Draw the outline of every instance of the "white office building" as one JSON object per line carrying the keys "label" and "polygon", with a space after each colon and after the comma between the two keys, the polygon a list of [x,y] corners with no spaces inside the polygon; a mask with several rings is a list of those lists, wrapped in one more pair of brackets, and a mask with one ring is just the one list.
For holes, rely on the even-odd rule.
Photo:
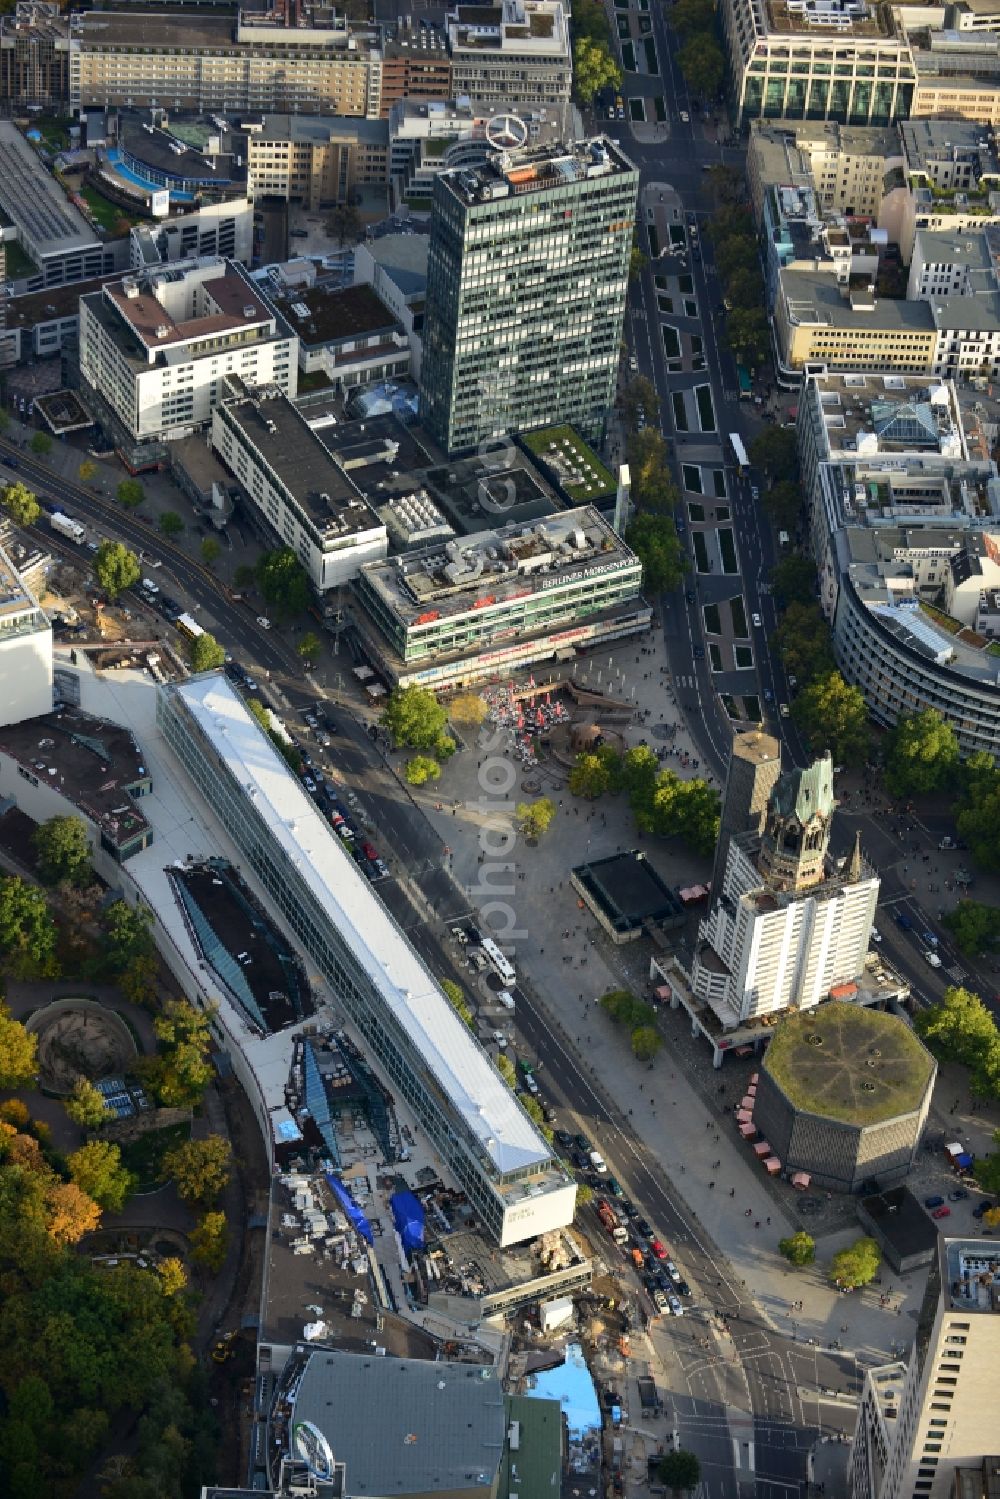
{"label": "white office building", "polygon": [[[996,1412],[996,1372],[1000,1365],[1000,1245],[989,1239],[940,1238],[917,1323],[916,1340],[908,1362],[867,1371],[852,1451],[850,1499],[950,1499],[954,1495],[993,1495],[998,1476]],[[963,1482],[968,1470],[981,1475],[981,1484]]]}
{"label": "white office building", "polygon": [[276,752],[225,677],[214,672],[159,690],[158,721],[163,735],[304,950],[328,984],[389,1079],[412,1110],[448,1170],[462,1186],[488,1234],[501,1245],[517,1243],[572,1222],[577,1187],[446,998],[439,985],[352,859],[346,856],[319,809]]}
{"label": "white office building", "polygon": [[828,756],[806,768],[780,775],[769,797],[763,834],[738,834],[729,844],[722,886],[699,930],[691,977],[694,993],[709,1004],[725,1029],[735,1029],[746,1021],[788,1010],[811,1009],[830,997],[851,997],[863,972],[877,901],[879,878],[863,859],[858,845],[842,865],[830,860],[828,848],[834,806],[832,762]]}
{"label": "white office building", "polygon": [[319,593],[347,584],[365,564],[385,560],[388,549],[387,528],[319,437],[278,387],[260,387],[249,391],[238,378],[230,378],[212,416],[211,443],[279,544],[292,547]]}
{"label": "white office building", "polygon": [[208,425],[226,374],[238,375],[247,385],[275,385],[293,397],[297,389],[297,338],[240,265],[214,257],[131,276],[80,299],[80,365],[84,394],[102,420],[107,420],[123,449],[137,458],[160,458],[163,444]]}
{"label": "white office building", "polygon": [[51,712],[53,697],[52,634],[49,620],[4,551],[0,548],[0,727]]}

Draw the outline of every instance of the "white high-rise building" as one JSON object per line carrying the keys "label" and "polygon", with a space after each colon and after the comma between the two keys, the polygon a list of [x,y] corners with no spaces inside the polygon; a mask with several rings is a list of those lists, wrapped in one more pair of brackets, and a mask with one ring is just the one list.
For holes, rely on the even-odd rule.
{"label": "white high-rise building", "polygon": [[51,712],[53,704],[52,633],[50,622],[5,552],[0,548],[0,698],[0,726],[13,724]]}
{"label": "white high-rise building", "polygon": [[124,278],[80,299],[80,369],[88,401],[111,427],[117,444],[137,457],[156,458],[158,445],[186,436],[209,423],[227,374],[238,375],[247,386],[274,385],[293,398],[297,392],[298,339],[240,265],[214,256]]}
{"label": "white high-rise building", "polygon": [[863,859],[859,844],[842,864],[830,860],[828,849],[834,802],[831,757],[779,776],[769,797],[763,834],[738,834],[729,844],[721,885],[706,919],[701,923],[691,977],[695,993],[709,1003],[727,1030],[756,1017],[793,1009],[810,1009],[857,980],[863,969],[876,907],[880,879]]}
{"label": "white high-rise building", "polygon": [[1000,1466],[1000,1459],[988,1456],[998,1448],[996,1375],[1000,1365],[1000,1245],[992,1239],[940,1239],[916,1328],[916,1341],[907,1365],[895,1364],[867,1371],[851,1459],[851,1499],[944,1499],[958,1492],[994,1493],[994,1487],[956,1487],[956,1471]]}

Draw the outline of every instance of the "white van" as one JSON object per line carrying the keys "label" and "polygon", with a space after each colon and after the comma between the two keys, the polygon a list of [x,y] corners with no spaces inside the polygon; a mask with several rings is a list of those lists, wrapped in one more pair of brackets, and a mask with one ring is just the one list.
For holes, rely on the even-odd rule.
{"label": "white van", "polygon": [[512,995],[506,990],[499,990],[496,997],[498,1002],[506,1009],[511,1010],[515,1009],[515,1003]]}
{"label": "white van", "polygon": [[596,1150],[589,1151],[589,1159],[591,1167],[594,1171],[600,1174],[607,1174],[607,1166],[601,1154]]}

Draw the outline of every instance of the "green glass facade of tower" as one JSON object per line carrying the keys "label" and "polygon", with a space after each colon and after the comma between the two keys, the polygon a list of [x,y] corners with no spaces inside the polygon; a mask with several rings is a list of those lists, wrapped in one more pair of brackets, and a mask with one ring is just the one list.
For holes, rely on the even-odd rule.
{"label": "green glass facade of tower", "polygon": [[603,138],[566,147],[519,151],[476,170],[443,173],[435,181],[428,262],[427,298],[421,382],[421,416],[430,433],[450,454],[466,451],[491,438],[556,422],[570,422],[590,440],[600,439],[615,390],[638,188],[638,171],[611,142]]}

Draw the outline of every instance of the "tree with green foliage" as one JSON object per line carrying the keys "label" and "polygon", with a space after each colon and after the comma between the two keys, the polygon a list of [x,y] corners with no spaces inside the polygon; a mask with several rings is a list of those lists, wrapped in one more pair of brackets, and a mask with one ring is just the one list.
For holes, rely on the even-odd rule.
{"label": "tree with green foliage", "polygon": [[733,354],[742,364],[753,367],[762,364],[767,357],[770,342],[769,323],[764,309],[759,306],[752,308],[733,308],[728,315],[726,325],[726,336]]}
{"label": "tree with green foliage", "polygon": [[794,684],[803,687],[815,679],[828,677],[836,669],[830,628],[818,605],[814,602],[802,603],[793,601],[788,604],[771,639],[772,647],[780,657],[787,675],[796,679]]}
{"label": "tree with green foliage", "polygon": [[497,1069],[507,1086],[513,1089],[516,1083],[516,1070],[512,1061],[504,1052],[500,1052],[497,1058]]}
{"label": "tree with green foliage", "polygon": [[225,660],[225,650],[210,632],[204,631],[199,635],[185,641],[185,650],[192,672],[196,674],[221,667]]}
{"label": "tree with green foliage", "polygon": [[759,309],[761,304],[761,277],[759,271],[754,269],[736,269],[726,281],[725,290],[725,299],[728,310],[738,310],[742,311]]}
{"label": "tree with green foliage", "polygon": [[288,546],[263,554],[258,561],[255,574],[256,582],[265,601],[280,618],[287,618],[305,612],[311,603],[312,596],[308,578],[294,550]]}
{"label": "tree with green foliage", "polygon": [[672,771],[664,770],[657,773],[651,785],[647,782],[631,794],[630,800],[637,824],[641,831],[664,837],[677,837],[695,852],[707,856],[717,843],[720,818],[719,794],[701,778],[683,780]]}
{"label": "tree with green foliage", "polygon": [[82,461],[78,468],[78,478],[81,483],[87,484],[94,479],[97,473],[97,465],[91,459],[87,458]]}
{"label": "tree with green foliage", "polygon": [[589,106],[598,93],[607,88],[620,89],[623,76],[622,70],[611,54],[606,44],[587,37],[579,37],[573,48],[573,86],[578,101]]}
{"label": "tree with green foliage", "polygon": [[584,752],[578,755],[569,773],[567,785],[572,795],[595,800],[607,792],[610,785],[610,772],[604,761],[597,754]]}
{"label": "tree with green foliage", "polygon": [[200,547],[201,560],[211,570],[221,554],[222,548],[217,537],[210,535],[203,538]]}
{"label": "tree with green foliage", "polygon": [[789,1236],[781,1239],[778,1246],[779,1252],[788,1262],[796,1266],[804,1266],[814,1263],[816,1251],[815,1240],[806,1232],[801,1230]]}
{"label": "tree with green foliage", "polygon": [[143,906],[131,906],[123,899],[119,899],[106,908],[104,915],[104,944],[106,965],[111,974],[119,974],[136,958],[155,954],[155,947],[151,934],[151,913]]}
{"label": "tree with green foliage", "polygon": [[1000,938],[1000,908],[966,898],[959,901],[955,907],[941,918],[943,925],[952,932],[957,947],[964,954],[971,956],[979,954],[994,946]]}
{"label": "tree with green foliage", "polygon": [[17,876],[0,876],[0,968],[12,977],[22,979],[58,977],[59,965],[56,955],[57,930],[43,893]]}
{"label": "tree with green foliage", "polygon": [[867,705],[860,687],[848,685],[838,670],[811,682],[796,697],[791,710],[793,720],[815,755],[829,750],[836,764],[856,768],[864,764],[870,751]]}
{"label": "tree with green foliage", "polygon": [[660,1033],[654,1026],[644,1025],[635,1028],[631,1033],[631,1044],[634,1057],[639,1061],[649,1062],[653,1060],[663,1045],[663,1039]]}
{"label": "tree with green foliage", "polygon": [[218,1273],[225,1263],[229,1240],[229,1232],[224,1212],[212,1211],[204,1214],[190,1236],[193,1260],[210,1272]]}
{"label": "tree with green foliage", "polygon": [[51,453],[53,446],[53,439],[48,433],[42,430],[38,430],[33,435],[29,444],[31,450],[37,457],[46,457]]}
{"label": "tree with green foliage", "polygon": [[829,1267],[829,1280],[842,1289],[852,1290],[870,1284],[878,1271],[881,1261],[881,1251],[875,1239],[865,1236],[856,1240],[853,1244],[834,1255]]}
{"label": "tree with green foliage", "polygon": [[680,37],[685,38],[698,34],[714,32],[716,14],[714,0],[677,0],[669,12],[670,25]]}
{"label": "tree with green foliage", "polygon": [[304,767],[301,755],[294,745],[286,742],[274,727],[267,708],[255,697],[245,698],[246,705],[278,754],[282,757],[295,775],[300,776]]}
{"label": "tree with green foliage", "polygon": [[[640,414],[645,422],[656,423],[660,409],[660,399],[653,382],[643,375],[634,375],[622,389],[619,402],[624,422],[630,433],[629,441],[632,445],[628,454],[630,464],[639,467],[643,459],[643,442],[640,438],[639,420]],[[641,429],[643,433],[648,431],[653,439],[660,435],[654,426]],[[659,462],[659,454],[653,452],[654,461]]]}
{"label": "tree with green foliage", "polygon": [[[973,1173],[980,1187],[985,1191],[994,1196],[1000,1196],[1000,1149],[975,1160],[973,1168]],[[1000,1129],[993,1130],[992,1141],[995,1146],[1000,1147]]]}
{"label": "tree with green foliage", "polygon": [[690,37],[679,50],[678,59],[682,74],[688,89],[706,98],[717,98],[725,77],[726,66],[723,52],[716,38],[708,33],[701,33]]}
{"label": "tree with green foliage", "polygon": [[296,648],[299,655],[305,662],[314,662],[320,655],[322,648],[322,642],[317,634],[312,631],[307,631],[299,638]]}
{"label": "tree with green foliage", "polygon": [[530,802],[517,803],[516,814],[519,829],[529,840],[538,841],[545,833],[556,815],[556,806],[550,797],[542,797]]}
{"label": "tree with green foliage", "polygon": [[138,508],[146,498],[143,484],[135,478],[130,478],[119,482],[116,492],[119,503],[125,508],[130,510]]}
{"label": "tree with green foliage", "polygon": [[637,244],[633,244],[629,262],[629,283],[635,283],[640,277],[648,262],[648,258]]}
{"label": "tree with green foliage", "polygon": [[437,760],[425,755],[418,755],[410,758],[404,768],[404,776],[408,784],[414,786],[420,786],[439,780],[441,773],[441,767]]}
{"label": "tree with green foliage", "polygon": [[447,710],[429,689],[416,686],[396,687],[388,697],[380,722],[389,733],[396,748],[404,747],[430,751],[435,750],[446,731],[448,717]]}
{"label": "tree with green foliage", "polygon": [[[632,500],[639,513],[660,516],[673,515],[679,496],[671,476],[665,443],[661,433],[652,425],[629,433],[626,446],[626,453],[630,470]],[[656,420],[654,408],[651,420]]]}
{"label": "tree with green foliage", "polygon": [[740,202],[745,192],[745,183],[743,175],[730,166],[718,163],[711,167],[706,175],[708,183],[718,202],[727,205],[734,205]]}
{"label": "tree with green foliage", "polygon": [[791,554],[782,558],[771,571],[771,584],[776,599],[781,607],[786,608],[794,604],[814,607],[817,587],[817,569],[811,558],[797,554]]}
{"label": "tree with green foliage", "polygon": [[161,534],[169,539],[174,539],[184,531],[185,525],[182,517],[177,511],[167,510],[159,515],[158,526]]}
{"label": "tree with green foliage", "polygon": [[138,583],[141,576],[141,565],[136,554],[121,542],[105,539],[100,544],[94,559],[94,568],[97,581],[111,600],[117,599],[122,592]]}
{"label": "tree with green foliage", "polygon": [[611,36],[609,23],[604,7],[599,0],[575,0],[572,10],[571,25],[574,39],[585,36],[593,40],[609,43]]}
{"label": "tree with green foliage", "polygon": [[1000,1034],[992,1014],[977,994],[958,985],[946,989],[940,1002],[918,1010],[914,1018],[914,1030],[940,1060],[957,1062],[971,1069],[970,1088],[978,1096],[987,1098],[1000,1096]]}
{"label": "tree with green foliage", "polygon": [[64,882],[79,886],[89,885],[93,879],[90,848],[85,822],[75,815],[53,816],[35,829],[32,835],[32,842],[39,879],[45,885],[56,885]]}
{"label": "tree with green foliage", "polygon": [[693,1452],[680,1448],[663,1455],[659,1463],[659,1476],[664,1486],[669,1488],[675,1495],[693,1490],[699,1486],[701,1475],[701,1466],[698,1457]]}
{"label": "tree with green foliage", "polygon": [[960,758],[958,741],[953,728],[937,710],[929,709],[915,714],[901,716],[887,737],[884,747],[884,782],[891,795],[899,798],[927,794],[952,783]]}
{"label": "tree with green foliage", "polygon": [[104,1210],[119,1213],[137,1184],[137,1178],[122,1165],[120,1146],[109,1141],[91,1140],[67,1157],[67,1169],[74,1184]]}
{"label": "tree with green foliage", "polygon": [[174,1181],[178,1194],[183,1200],[206,1207],[213,1206],[230,1178],[232,1166],[232,1152],[229,1142],[222,1135],[212,1134],[205,1137],[185,1141],[164,1155],[160,1179],[164,1181]]}
{"label": "tree with green foliage", "polygon": [[1000,870],[1000,782],[987,790],[983,789],[986,779],[980,776],[980,789],[967,793],[966,804],[959,813],[956,820],[958,833],[968,844],[973,862],[982,870],[992,872]]}
{"label": "tree with green foliage", "polygon": [[545,1139],[551,1144],[554,1139],[554,1133],[551,1127],[545,1123],[543,1107],[536,1098],[526,1091],[517,1095],[519,1101],[522,1107],[536,1125]]}
{"label": "tree with green foliage", "polygon": [[335,238],[341,248],[345,243],[356,243],[362,233],[362,219],[356,204],[344,202],[336,205],[332,208],[324,224],[324,230],[331,238]]}
{"label": "tree with green foliage", "polygon": [[256,569],[248,563],[240,563],[234,571],[234,585],[237,590],[252,588],[256,580]]}
{"label": "tree with green foliage", "polygon": [[633,995],[629,990],[609,990],[599,1001],[600,1006],[612,1019],[615,1023],[627,1028],[630,1032],[641,1027],[656,1026],[656,1011],[651,1005]]}
{"label": "tree with green foliage", "polygon": [[797,525],[802,506],[802,496],[798,484],[789,480],[782,480],[765,487],[763,494],[763,506],[772,524],[781,530],[792,532]]}
{"label": "tree with green foliage", "polygon": [[104,1097],[89,1079],[81,1076],[77,1080],[70,1095],[64,1101],[65,1110],[70,1119],[82,1129],[91,1130],[99,1128],[110,1121],[112,1117],[107,1108]]}
{"label": "tree with green foliage", "polygon": [[762,469],[775,481],[785,480],[797,482],[799,473],[797,438],[794,429],[772,424],[764,427],[750,445],[750,458],[754,465]]}
{"label": "tree with green foliage", "polygon": [[460,985],[452,980],[445,978],[440,981],[440,985],[455,1012],[470,1029],[474,1029],[475,1021],[473,1010],[469,1004]]}
{"label": "tree with green foliage", "polygon": [[484,721],[488,712],[487,702],[479,693],[468,691],[456,695],[450,702],[448,709],[450,719],[455,723],[474,728],[479,727]]}
{"label": "tree with green foliage", "polygon": [[650,594],[657,594],[675,588],[681,583],[688,566],[688,561],[672,520],[664,515],[640,513],[633,518],[626,531],[625,541],[639,559],[643,568],[643,586]]}
{"label": "tree with green foliage", "polygon": [[27,1031],[22,1023],[14,1019],[6,1003],[0,1000],[0,1090],[19,1090],[33,1086],[37,1076],[37,1037]]}
{"label": "tree with green foliage", "polygon": [[[717,269],[726,288],[735,276],[742,274],[753,276],[761,286],[759,261],[753,238],[740,235],[721,237],[714,230],[712,235],[715,246],[715,260]],[[745,307],[733,311],[747,311]]]}
{"label": "tree with green foliage", "polygon": [[197,1009],[185,1000],[170,1000],[153,1023],[160,1047],[156,1056],[141,1059],[140,1069],[161,1104],[168,1107],[197,1107],[213,1075],[209,1054],[212,1047],[211,1023],[216,1012],[214,1007],[206,1010]]}
{"label": "tree with green foliage", "polygon": [[0,494],[0,503],[16,524],[23,526],[35,524],[41,513],[40,505],[35,494],[21,482],[14,482],[4,486]]}

